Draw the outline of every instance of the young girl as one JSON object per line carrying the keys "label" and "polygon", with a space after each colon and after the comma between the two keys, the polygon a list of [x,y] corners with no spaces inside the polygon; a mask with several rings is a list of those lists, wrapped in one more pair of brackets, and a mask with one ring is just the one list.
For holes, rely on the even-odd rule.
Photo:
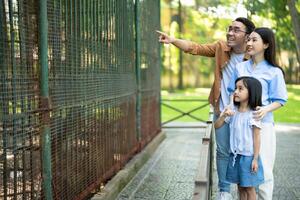
{"label": "young girl", "polygon": [[253,113],[257,106],[261,106],[262,87],[260,83],[257,79],[250,77],[241,77],[236,80],[236,88],[234,92],[234,108],[228,107],[222,112],[220,116],[215,122],[215,129],[219,128],[225,123],[223,122],[229,123],[230,131],[230,149],[231,153],[226,175],[227,181],[238,184],[239,194],[241,200],[252,200],[256,199],[256,194],[255,187],[264,182],[263,167],[259,156],[260,146],[260,131],[261,125],[259,120],[254,120]]}
{"label": "young girl", "polygon": [[264,176],[265,182],[259,186],[258,194],[258,198],[264,200],[272,200],[274,179],[273,176],[273,168],[275,160],[276,148],[276,138],[274,126],[273,111],[279,108],[285,104],[287,100],[287,94],[283,71],[276,63],[275,50],[275,38],[273,32],[268,28],[257,28],[248,36],[247,49],[247,53],[251,56],[250,60],[237,64],[233,71],[231,81],[228,88],[228,92],[233,92],[235,88],[235,81],[238,77],[245,76],[249,76],[254,77],[259,80],[262,86],[262,106],[257,107],[254,117],[262,121],[261,136],[261,141],[263,145],[261,147],[260,154],[264,168]]}

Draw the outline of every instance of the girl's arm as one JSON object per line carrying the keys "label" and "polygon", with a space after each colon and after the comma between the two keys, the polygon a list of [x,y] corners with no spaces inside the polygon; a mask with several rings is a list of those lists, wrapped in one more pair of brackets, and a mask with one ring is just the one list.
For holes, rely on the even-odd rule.
{"label": "girl's arm", "polygon": [[221,113],[220,117],[215,121],[214,126],[216,129],[219,128],[224,124],[226,116],[222,113]]}
{"label": "girl's arm", "polygon": [[253,140],[254,148],[253,146],[254,150],[254,158],[257,159],[259,154],[260,148],[260,129],[255,126],[253,126]]}
{"label": "girl's arm", "polygon": [[260,148],[260,129],[255,126],[253,126],[253,138],[254,152],[252,164],[252,168],[251,166],[253,172],[257,172],[258,168],[258,159]]}
{"label": "girl's arm", "polygon": [[278,109],[283,105],[278,102],[274,102],[266,106],[260,107],[259,105],[256,109],[256,112],[254,112],[254,118],[257,120],[261,120],[268,112],[272,112]]}
{"label": "girl's arm", "polygon": [[232,110],[228,107],[226,108],[225,109],[222,113],[221,113],[219,118],[215,121],[214,126],[215,128],[219,128],[224,124],[226,117],[231,116],[234,114],[233,110]]}

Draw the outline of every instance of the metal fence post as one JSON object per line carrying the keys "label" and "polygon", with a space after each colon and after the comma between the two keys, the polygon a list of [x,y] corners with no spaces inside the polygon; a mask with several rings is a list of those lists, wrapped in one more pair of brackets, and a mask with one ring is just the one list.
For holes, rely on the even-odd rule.
{"label": "metal fence post", "polygon": [[45,196],[45,200],[52,200],[52,188],[51,184],[52,180],[51,167],[51,146],[50,123],[50,104],[49,100],[48,77],[48,32],[47,9],[47,0],[40,0],[39,3],[39,53],[40,75],[40,92],[41,100],[40,105],[42,109],[41,123],[42,145],[42,169],[43,185],[43,189]]}
{"label": "metal fence post", "polygon": [[136,43],[136,80],[137,86],[136,105],[136,123],[137,137],[138,141],[141,141],[141,100],[142,102],[141,95],[141,80],[140,61],[140,55],[141,57],[140,48],[141,39],[140,30],[140,5],[139,0],[136,0],[135,3],[135,25],[136,39],[135,37]]}
{"label": "metal fence post", "polygon": [[[160,68],[159,79],[159,86],[161,89],[161,75],[160,77],[161,71],[163,68],[161,60],[162,55],[161,52],[162,52],[161,49],[161,45],[158,45],[159,51],[158,50],[159,56],[159,64]],[[160,125],[161,123],[162,124],[162,114],[161,105],[162,105],[161,92],[159,92],[159,117]],[[158,2],[159,16],[159,21],[161,18],[161,14],[160,10],[161,8],[160,4],[160,0],[156,1]],[[163,30],[161,28],[161,24],[159,22],[159,30]],[[161,129],[162,127],[162,125],[161,125],[160,126]]]}

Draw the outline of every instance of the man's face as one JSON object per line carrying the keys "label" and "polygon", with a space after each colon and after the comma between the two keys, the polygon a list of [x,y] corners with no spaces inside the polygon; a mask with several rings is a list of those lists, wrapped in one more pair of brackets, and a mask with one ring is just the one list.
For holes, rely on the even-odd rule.
{"label": "man's face", "polygon": [[233,48],[235,47],[244,45],[246,41],[247,37],[246,30],[246,26],[242,23],[237,21],[233,21],[231,25],[228,28],[226,36],[227,36],[227,44],[228,46]]}

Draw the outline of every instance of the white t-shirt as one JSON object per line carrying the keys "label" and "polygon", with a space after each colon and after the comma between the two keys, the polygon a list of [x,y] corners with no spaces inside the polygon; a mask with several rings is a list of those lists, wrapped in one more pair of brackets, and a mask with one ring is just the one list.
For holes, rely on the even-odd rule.
{"label": "white t-shirt", "polygon": [[230,59],[228,62],[227,66],[224,67],[222,71],[221,90],[220,106],[220,110],[221,112],[223,111],[225,106],[226,106],[230,103],[229,100],[229,94],[228,89],[227,89],[230,82],[235,65],[243,61],[244,55],[245,54],[239,54],[231,53]]}

